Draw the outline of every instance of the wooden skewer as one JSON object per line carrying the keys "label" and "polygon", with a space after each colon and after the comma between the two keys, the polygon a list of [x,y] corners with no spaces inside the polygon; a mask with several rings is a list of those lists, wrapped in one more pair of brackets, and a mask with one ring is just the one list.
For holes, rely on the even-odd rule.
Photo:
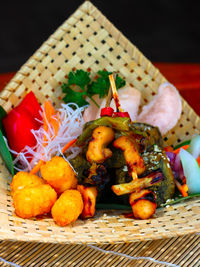
{"label": "wooden skewer", "polygon": [[116,107],[117,112],[123,112],[123,111],[120,104],[118,95],[115,83],[114,75],[116,75],[116,73],[112,74],[109,75],[110,84],[112,91],[112,95],[114,99]]}
{"label": "wooden skewer", "polygon": [[[112,99],[112,88],[110,85],[107,98],[105,107],[109,107],[110,105],[110,103]],[[116,73],[113,73],[113,77],[115,81],[116,78]]]}

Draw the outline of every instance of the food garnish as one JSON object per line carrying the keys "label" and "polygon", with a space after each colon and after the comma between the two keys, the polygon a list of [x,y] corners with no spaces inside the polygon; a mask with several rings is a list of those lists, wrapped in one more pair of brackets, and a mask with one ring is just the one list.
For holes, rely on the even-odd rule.
{"label": "food garnish", "polygon": [[[89,103],[86,99],[87,96],[99,109],[99,106],[93,97],[95,95],[99,95],[100,98],[102,98],[108,94],[108,92],[110,85],[108,76],[112,73],[104,70],[100,71],[98,71],[96,80],[91,80],[89,72],[82,70],[77,70],[75,71],[71,71],[68,76],[68,80],[67,83],[63,83],[62,86],[63,93],[65,93],[66,94],[63,100],[66,103],[75,103],[80,107],[82,107],[89,104]],[[117,90],[125,85],[125,80],[122,79],[122,78],[117,75],[116,78],[116,82]]]}
{"label": "food garnish", "polygon": [[31,131],[32,129],[37,130],[41,127],[41,119],[42,119],[40,111],[42,110],[34,94],[31,92],[26,95],[26,96],[19,105],[11,110],[2,120],[2,121],[6,134],[10,148],[18,153],[22,150],[27,146],[34,147],[36,144],[36,140]]}
{"label": "food garnish", "polygon": [[70,189],[72,190],[67,190],[62,193],[59,198],[55,202],[51,210],[51,213],[54,220],[57,224],[61,226],[65,226],[77,220],[81,213],[83,209],[83,201],[80,193],[78,190],[74,190]]}
{"label": "food garnish", "polygon": [[[56,109],[49,100],[45,100],[41,107],[32,91],[25,97],[20,104],[7,114],[1,112],[7,139],[0,133],[1,144],[0,151],[13,177],[11,185],[11,192],[16,214],[23,218],[29,218],[51,212],[54,221],[62,227],[80,218],[85,219],[95,216],[96,207],[131,209],[135,219],[147,219],[153,216],[157,208],[178,202],[200,194],[200,136],[196,136],[179,147],[163,146],[162,134],[165,133],[175,125],[180,116],[181,108],[181,101],[175,88],[170,83],[165,83],[160,86],[158,95],[143,110],[141,114],[137,115],[139,104],[140,94],[136,95],[136,112],[121,106],[120,97],[120,92],[131,93],[132,88],[116,90],[125,85],[125,81],[117,75],[104,70],[98,72],[96,77],[91,78],[91,73],[81,70],[69,72],[67,83],[62,85],[63,92],[67,94],[62,99],[67,103]],[[169,105],[158,112],[158,106],[168,101],[175,96],[176,112],[170,125],[167,122],[174,112]],[[93,104],[102,108],[95,113],[93,120],[87,121],[84,116]],[[18,173],[14,176],[13,165]],[[12,162],[10,151],[15,158]],[[169,118],[162,118],[170,114]],[[133,116],[138,121],[132,120]],[[23,134],[24,138],[19,137]],[[152,121],[157,123],[148,123]]]}

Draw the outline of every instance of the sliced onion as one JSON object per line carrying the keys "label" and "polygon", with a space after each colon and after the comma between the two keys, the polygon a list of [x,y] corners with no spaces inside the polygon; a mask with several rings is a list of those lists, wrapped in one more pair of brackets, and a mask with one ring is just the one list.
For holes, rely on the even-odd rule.
{"label": "sliced onion", "polygon": [[195,159],[197,159],[199,157],[200,153],[200,135],[198,135],[192,138],[188,149],[186,150],[191,154],[192,154]]}
{"label": "sliced onion", "polygon": [[165,152],[167,156],[171,163],[172,162],[173,163],[175,159],[176,154],[172,152],[167,151]]}
{"label": "sliced onion", "polygon": [[200,168],[196,160],[190,153],[183,149],[181,149],[179,153],[181,161],[183,168],[184,174],[186,178],[186,183],[188,187],[188,192],[191,194],[200,193]]}

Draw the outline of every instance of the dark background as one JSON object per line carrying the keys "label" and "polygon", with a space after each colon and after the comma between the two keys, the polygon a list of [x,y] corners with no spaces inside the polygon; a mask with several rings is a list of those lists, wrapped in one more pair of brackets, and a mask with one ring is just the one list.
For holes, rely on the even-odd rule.
{"label": "dark background", "polygon": [[[93,0],[92,2],[127,38],[139,48],[148,59],[155,62],[200,62],[200,6],[199,1],[169,0],[153,0],[149,1],[141,0],[109,0]],[[41,45],[84,1],[79,0],[29,1],[24,2],[19,0],[12,3],[9,1],[2,1],[0,5],[1,10],[0,17],[1,32],[0,53],[0,72],[16,71]]]}

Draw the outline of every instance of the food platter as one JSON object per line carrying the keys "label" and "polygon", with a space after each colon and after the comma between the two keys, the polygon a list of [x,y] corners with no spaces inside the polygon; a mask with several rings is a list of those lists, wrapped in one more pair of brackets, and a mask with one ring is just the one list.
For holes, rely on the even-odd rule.
{"label": "food platter", "polygon": [[[62,95],[61,84],[66,80],[66,74],[73,69],[88,69],[95,73],[100,69],[105,69],[109,71],[117,71],[131,85],[142,92],[142,104],[149,102],[157,91],[160,84],[166,80],[156,67],[108,21],[95,6],[86,1],[70,18],[63,23],[20,69],[15,76],[0,94],[0,104],[7,111],[16,106],[29,91],[33,91],[41,103],[46,99],[51,99],[55,106],[59,106]],[[31,220],[19,218],[15,215],[9,188],[10,181],[9,174],[2,160],[0,160],[1,167],[0,172],[0,239],[5,240],[13,240],[61,243],[110,243],[131,242],[171,237],[193,233],[200,231],[200,199],[195,199],[157,210],[153,218],[148,220],[134,220],[123,215],[125,211],[98,211],[94,218],[85,220],[79,220],[67,227],[59,227],[47,216]],[[182,98],[183,112],[178,123],[164,138],[165,143],[169,145],[175,145],[189,138],[200,131],[199,118],[188,104]]]}

